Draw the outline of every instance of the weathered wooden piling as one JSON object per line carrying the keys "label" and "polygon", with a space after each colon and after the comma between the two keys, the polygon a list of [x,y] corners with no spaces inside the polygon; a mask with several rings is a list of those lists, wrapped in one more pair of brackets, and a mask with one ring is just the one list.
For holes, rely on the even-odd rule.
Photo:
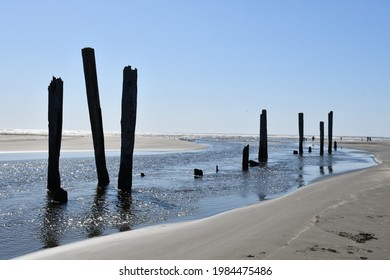
{"label": "weathered wooden piling", "polygon": [[320,123],[320,155],[323,156],[324,154],[324,123],[322,120]]}
{"label": "weathered wooden piling", "polygon": [[333,111],[330,111],[328,115],[328,154],[332,154],[332,149],[333,127]]}
{"label": "weathered wooden piling", "polygon": [[61,184],[59,168],[59,161],[61,145],[63,116],[63,83],[62,79],[53,77],[53,78],[48,88],[48,142],[48,169],[47,186],[50,196],[55,200],[61,202],[67,202],[67,192],[61,188]]}
{"label": "weathered wooden piling", "polygon": [[267,112],[266,110],[262,110],[262,112],[260,116],[260,134],[259,153],[258,158],[259,162],[266,162],[268,159],[268,152],[267,133]]}
{"label": "weathered wooden piling", "polygon": [[304,133],[304,115],[303,113],[299,113],[299,145],[299,155],[303,155],[303,151]]}
{"label": "weathered wooden piling", "polygon": [[105,186],[109,184],[109,177],[106,165],[104,142],[104,135],[103,130],[102,115],[100,105],[98,85],[94,49],[92,48],[83,48],[82,52],[86,89],[88,104],[90,119],[93,141],[95,156],[95,161],[97,170],[98,182],[98,186]]}
{"label": "weathered wooden piling", "polygon": [[250,144],[246,145],[243,149],[242,167],[243,172],[248,170],[249,162],[249,145]]}
{"label": "weathered wooden piling", "polygon": [[132,186],[133,155],[135,138],[136,119],[137,107],[137,69],[132,70],[130,66],[126,66],[123,71],[122,105],[121,126],[121,151],[120,166],[118,178],[118,189],[125,192],[131,192]]}

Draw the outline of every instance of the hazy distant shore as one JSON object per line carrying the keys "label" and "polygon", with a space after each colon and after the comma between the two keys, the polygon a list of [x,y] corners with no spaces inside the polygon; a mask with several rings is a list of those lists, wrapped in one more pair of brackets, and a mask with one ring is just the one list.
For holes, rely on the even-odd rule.
{"label": "hazy distant shore", "polygon": [[390,225],[390,206],[388,202],[390,195],[390,141],[369,143],[361,142],[342,143],[346,147],[365,150],[373,153],[380,164],[374,167],[341,175],[333,176],[317,182],[281,198],[270,200],[259,204],[230,211],[205,219],[188,222],[154,226],[92,239],[50,249],[20,257],[22,259],[390,259],[390,239],[388,232]]}
{"label": "hazy distant shore", "polygon": [[[146,134],[136,134],[135,145],[135,150],[172,151],[195,150],[208,148],[206,146],[187,140],[197,136],[208,136],[212,137],[219,136],[252,137],[256,138],[259,135],[209,134]],[[34,130],[0,129],[0,152],[47,152],[48,148],[48,135],[46,130]],[[85,131],[64,131],[62,136],[61,151],[93,151],[92,133]],[[106,150],[120,150],[121,140],[120,132],[108,132],[104,137]],[[367,137],[357,136],[349,137],[334,137],[334,140],[338,141],[340,148],[344,145],[353,143],[358,144],[365,144]],[[298,136],[292,135],[267,135],[271,138],[273,137],[280,138],[298,138]],[[377,142],[390,141],[390,138],[384,137],[372,138]],[[315,137],[315,143],[319,144],[319,137]],[[311,136],[307,139],[311,144]],[[327,138],[324,143],[327,145]]]}
{"label": "hazy distant shore", "polygon": [[[44,134],[26,134],[4,133],[0,133],[0,152],[12,152],[35,151],[48,151],[48,136]],[[206,148],[205,146],[193,142],[180,140],[180,139],[172,137],[163,137],[143,135],[136,135],[135,144],[135,150],[197,150]],[[85,151],[88,150],[93,150],[92,135],[81,135],[64,135],[62,140],[61,147],[62,150],[70,150],[74,151],[81,150]],[[105,148],[108,150],[120,150],[121,140],[121,135],[105,135]]]}

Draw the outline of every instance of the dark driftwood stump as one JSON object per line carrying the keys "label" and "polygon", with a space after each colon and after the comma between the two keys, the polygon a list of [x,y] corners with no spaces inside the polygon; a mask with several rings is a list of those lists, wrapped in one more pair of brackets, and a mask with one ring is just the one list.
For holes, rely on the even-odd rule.
{"label": "dark driftwood stump", "polygon": [[199,178],[203,177],[203,171],[200,169],[194,169],[194,176],[195,178]]}

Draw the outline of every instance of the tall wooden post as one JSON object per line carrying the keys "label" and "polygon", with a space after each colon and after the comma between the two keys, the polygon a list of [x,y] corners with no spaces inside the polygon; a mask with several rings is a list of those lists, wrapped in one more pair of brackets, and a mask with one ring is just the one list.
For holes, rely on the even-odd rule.
{"label": "tall wooden post", "polygon": [[328,115],[328,154],[332,154],[332,145],[333,139],[332,141],[333,135],[333,111],[330,111]]}
{"label": "tall wooden post", "polygon": [[120,168],[118,178],[118,188],[122,191],[127,192],[131,192],[132,186],[133,156],[135,137],[136,118],[137,106],[137,69],[132,70],[130,66],[126,66],[123,71],[122,105],[121,128],[121,151]]}
{"label": "tall wooden post", "polygon": [[48,169],[47,186],[49,193],[55,201],[66,202],[67,200],[67,192],[61,188],[61,184],[59,168],[59,160],[60,154],[62,133],[63,105],[63,83],[62,79],[53,77],[53,78],[48,88],[48,132],[49,136],[48,145]]}
{"label": "tall wooden post", "polygon": [[303,113],[299,113],[299,155],[303,155],[303,151],[304,133],[304,115]]}
{"label": "tall wooden post", "polygon": [[95,155],[96,169],[97,167],[98,185],[101,186],[105,186],[109,184],[109,177],[106,165],[104,142],[104,137],[102,119],[102,115],[100,105],[98,86],[95,57],[94,49],[90,48],[83,48],[82,52],[85,80],[91,126]]}
{"label": "tall wooden post", "polygon": [[324,123],[322,120],[320,123],[320,155],[323,156],[324,154]]}
{"label": "tall wooden post", "polygon": [[260,116],[260,134],[259,153],[258,158],[259,162],[266,162],[268,159],[268,152],[267,133],[267,112],[266,110],[262,110],[262,112]]}
{"label": "tall wooden post", "polygon": [[248,170],[249,162],[249,145],[246,145],[243,149],[242,167],[243,172]]}

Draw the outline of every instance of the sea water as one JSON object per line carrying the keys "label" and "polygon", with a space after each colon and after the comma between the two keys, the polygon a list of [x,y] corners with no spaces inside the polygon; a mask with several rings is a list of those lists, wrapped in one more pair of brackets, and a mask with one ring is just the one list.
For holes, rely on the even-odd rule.
{"label": "sea water", "polygon": [[[258,137],[216,136],[190,137],[186,139],[208,146],[205,150],[180,152],[136,152],[134,156],[133,181],[133,190],[131,195],[123,195],[118,192],[116,184],[119,167],[119,151],[109,151],[106,159],[111,181],[110,185],[104,188],[98,187],[94,156],[92,152],[61,152],[60,169],[62,186],[68,193],[68,204],[56,204],[48,198],[46,193],[47,175],[47,153],[0,153],[0,259],[7,259],[31,252],[89,238],[131,230],[144,226],[202,218],[226,211],[285,195],[322,177],[358,169],[366,168],[375,164],[372,155],[351,150],[340,148],[331,155],[319,156],[319,147],[310,141],[305,142],[305,152],[303,156],[293,155],[293,150],[298,150],[297,138],[269,137],[269,161],[260,167],[252,167],[246,173],[241,170],[242,150],[245,145],[250,144],[250,159],[257,160],[258,146]],[[201,178],[194,178],[193,173],[195,168],[202,169],[205,175]],[[308,146],[312,146],[313,153],[307,153]]]}

